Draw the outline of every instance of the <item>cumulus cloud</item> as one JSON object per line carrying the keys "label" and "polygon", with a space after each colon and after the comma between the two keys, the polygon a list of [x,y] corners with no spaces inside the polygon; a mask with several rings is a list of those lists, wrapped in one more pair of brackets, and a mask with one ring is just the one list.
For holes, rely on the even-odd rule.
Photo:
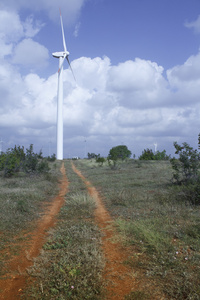
{"label": "cumulus cloud", "polygon": [[111,90],[116,93],[120,101],[121,105],[132,107],[145,107],[145,108],[153,106],[164,105],[162,100],[166,100],[161,95],[163,96],[163,92],[167,93],[167,83],[162,74],[163,72],[163,67],[157,65],[157,63],[136,58],[135,61],[128,61],[121,63],[117,66],[114,66],[109,70],[107,86],[109,90]]}
{"label": "cumulus cloud", "polygon": [[38,21],[33,19],[33,15],[26,18],[25,22],[21,21],[19,16],[17,12],[12,11],[0,10],[0,43],[1,49],[0,54],[0,58],[3,64],[3,59],[12,55],[12,63],[18,64],[36,69],[47,66],[48,59],[49,57],[48,50],[42,45],[30,38],[35,36],[40,30],[44,25]]}
{"label": "cumulus cloud", "polygon": [[23,8],[29,9],[32,11],[42,11],[47,13],[49,18],[54,21],[58,20],[58,8],[60,7],[62,11],[63,18],[65,19],[65,25],[69,25],[75,22],[79,16],[82,7],[87,0],[56,0],[58,1],[52,0],[28,0],[30,1],[24,0],[1,0],[0,7],[1,8],[10,8],[14,9],[18,11]]}
{"label": "cumulus cloud", "polygon": [[13,63],[15,64],[19,64],[23,66],[30,67],[35,69],[39,69],[43,68],[47,65],[49,56],[48,50],[42,45],[36,42],[29,38],[30,39],[25,39],[22,41],[15,47],[13,57]]}
{"label": "cumulus cloud", "polygon": [[[107,147],[123,142],[132,145],[137,142],[140,146],[139,153],[146,147],[153,147],[153,142],[158,142],[159,147],[166,148],[166,139],[172,145],[173,141],[186,136],[190,137],[194,135],[194,128],[198,128],[200,116],[199,93],[199,86],[198,73],[199,54],[189,57],[183,65],[177,66],[167,71],[167,75],[165,79],[163,68],[154,62],[143,60],[138,58],[133,61],[127,61],[118,65],[112,65],[108,57],[98,57],[94,58],[82,57],[72,62],[72,66],[77,79],[76,85],[69,69],[64,69],[64,103],[63,107],[64,117],[64,130],[65,144],[71,144],[78,149],[78,145],[87,139],[87,144],[91,143],[94,151],[106,155]],[[42,78],[34,72],[22,77],[15,67],[5,64],[0,66],[0,92],[5,101],[0,109],[1,115],[0,124],[2,128],[10,128],[12,134],[18,137],[18,141],[35,140],[39,143],[48,142],[50,135],[55,141],[56,129],[57,89],[57,73],[47,78]],[[187,90],[187,98],[185,95]]]}
{"label": "cumulus cloud", "polygon": [[0,10],[0,25],[1,23],[0,32],[0,37],[5,43],[12,42],[17,42],[23,35],[23,27],[21,23],[19,15],[16,13],[11,11],[9,12],[5,10]]}
{"label": "cumulus cloud", "polygon": [[198,55],[193,55],[187,59],[185,63],[181,65],[176,66],[171,69],[167,70],[167,76],[171,89],[173,92],[173,99],[175,100],[175,104],[184,105],[187,103],[191,103],[190,104],[199,102],[199,98],[198,96],[200,93],[200,53],[196,54]]}

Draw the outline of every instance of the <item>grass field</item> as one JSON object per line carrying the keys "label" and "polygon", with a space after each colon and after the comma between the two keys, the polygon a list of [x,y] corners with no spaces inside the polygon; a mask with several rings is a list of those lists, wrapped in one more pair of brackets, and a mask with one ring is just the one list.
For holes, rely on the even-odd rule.
{"label": "grass field", "polygon": [[[101,167],[92,160],[78,160],[73,163],[99,192],[107,209],[113,218],[117,239],[133,253],[124,261],[131,269],[140,282],[140,269],[145,279],[156,283],[160,288],[167,299],[200,299],[200,207],[191,205],[185,198],[180,188],[171,186],[172,170],[169,161],[137,161],[131,160],[119,164],[116,169],[111,169],[106,163]],[[48,240],[43,247],[42,253],[34,262],[33,267],[29,269],[30,281],[29,287],[23,293],[22,299],[105,299],[105,284],[102,277],[102,273],[104,266],[104,257],[101,247],[101,233],[94,220],[95,201],[88,195],[85,185],[77,175],[73,172],[70,161],[65,161],[66,174],[69,181],[69,190],[65,198],[65,204],[61,210],[56,227],[50,231]],[[47,178],[33,179],[24,177],[7,179],[0,179],[1,190],[0,211],[1,252],[3,255],[0,261],[1,277],[6,271],[5,264],[8,254],[4,250],[9,245],[9,251],[17,254],[19,241],[22,237],[21,232],[30,232],[29,222],[39,217],[41,203],[55,193],[55,185],[58,174],[58,166],[52,169],[52,175]],[[131,294],[125,299],[152,299],[148,290],[142,290]]]}
{"label": "grass field", "polygon": [[115,222],[116,228],[121,235],[125,245],[135,245],[141,254],[145,254],[145,260],[143,255],[137,255],[133,260],[126,262],[133,267],[138,267],[144,269],[146,276],[155,279],[165,294],[167,299],[200,299],[200,206],[193,206],[186,202],[180,188],[176,188],[171,186],[172,171],[169,161],[132,161],[120,164],[116,170],[112,170],[106,165],[102,167],[98,167],[92,162],[81,160],[75,164],[100,192],[104,199],[104,203],[111,214]]}

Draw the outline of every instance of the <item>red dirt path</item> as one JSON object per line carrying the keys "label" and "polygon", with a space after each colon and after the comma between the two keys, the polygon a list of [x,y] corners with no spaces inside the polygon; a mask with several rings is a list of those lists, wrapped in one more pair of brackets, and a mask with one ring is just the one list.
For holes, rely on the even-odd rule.
{"label": "red dirt path", "polygon": [[117,300],[124,299],[124,296],[130,293],[136,286],[136,284],[130,274],[131,273],[130,269],[123,264],[123,261],[127,258],[127,254],[122,248],[121,243],[113,243],[112,239],[114,236],[114,232],[111,225],[112,223],[112,219],[108,212],[105,208],[101,199],[96,189],[92,187],[90,182],[86,180],[86,179],[76,167],[72,163],[72,167],[75,173],[80,176],[85,183],[87,187],[89,194],[95,199],[97,206],[95,213],[95,218],[98,225],[101,229],[103,234],[102,242],[103,240],[103,250],[106,260],[106,264],[104,274],[104,278],[107,282],[107,299],[112,299]]}
{"label": "red dirt path", "polygon": [[[0,290],[1,292],[0,299],[13,300],[20,299],[20,294],[26,285],[27,276],[26,269],[33,264],[33,258],[38,256],[43,245],[45,241],[45,237],[47,236],[47,232],[50,228],[54,226],[56,222],[56,216],[59,212],[64,203],[64,197],[67,192],[68,186],[68,182],[65,171],[64,162],[61,167],[62,178],[59,185],[60,189],[59,193],[48,206],[45,210],[44,214],[39,220],[36,229],[31,233],[31,240],[29,240],[29,248],[27,248],[27,245],[22,244],[20,245],[21,251],[19,255],[14,257],[10,260],[9,267],[10,272],[6,275],[5,279],[0,280]],[[27,249],[25,253],[24,249]]]}
{"label": "red dirt path", "polygon": [[[148,281],[145,277],[141,270],[133,270],[136,272],[134,274],[132,268],[124,264],[124,261],[129,257],[134,256],[133,250],[123,247],[121,243],[114,240],[116,236],[115,230],[112,225],[113,221],[109,213],[106,209],[104,205],[102,200],[97,191],[75,166],[72,162],[72,167],[74,171],[84,182],[87,187],[88,193],[95,199],[97,206],[95,213],[95,218],[97,223],[101,230],[103,235],[102,242],[102,246],[106,261],[104,272],[104,279],[107,285],[106,290],[106,300],[123,300],[127,294],[128,296],[131,292],[138,291],[143,291],[152,297],[147,299],[158,300],[162,300],[167,299],[162,294],[159,289],[155,283]],[[137,272],[139,274],[136,276]]]}

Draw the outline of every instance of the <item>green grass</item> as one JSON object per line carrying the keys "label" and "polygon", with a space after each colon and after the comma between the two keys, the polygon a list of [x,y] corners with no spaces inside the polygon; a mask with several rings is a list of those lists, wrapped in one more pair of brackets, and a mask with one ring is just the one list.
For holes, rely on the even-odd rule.
{"label": "green grass", "polygon": [[69,191],[66,196],[66,201],[59,215],[59,221],[55,229],[51,232],[48,240],[43,247],[43,253],[35,262],[34,266],[29,271],[31,275],[35,278],[34,284],[28,289],[24,295],[24,299],[102,299],[103,291],[102,274],[102,270],[104,266],[104,259],[101,252],[101,236],[99,230],[95,224],[93,218],[93,214],[95,207],[94,199],[87,194],[86,188],[81,179],[72,171],[70,162],[65,162],[67,172],[67,176],[70,182]]}
{"label": "green grass", "polygon": [[[136,277],[142,274],[149,280],[161,289],[166,299],[186,299],[195,300],[200,298],[200,207],[192,205],[187,201],[180,187],[171,186],[172,171],[170,163],[166,161],[137,161],[131,160],[119,163],[115,169],[111,169],[106,162],[101,168],[95,161],[79,160],[73,163],[100,193],[106,207],[113,218],[116,230],[116,237],[131,249],[132,253],[124,263],[129,265]],[[70,161],[65,161],[66,172],[69,182],[69,190],[65,198],[65,203],[58,217],[57,226],[49,232],[49,237],[43,248],[41,255],[35,260],[32,268],[28,271],[33,281],[25,292],[22,299],[104,299],[104,285],[102,277],[102,272],[104,265],[104,259],[101,249],[101,234],[95,223],[93,214],[95,207],[94,199],[89,196],[84,183],[72,170]],[[1,234],[1,241],[2,249],[7,244],[14,241],[15,233],[29,230],[29,218],[33,220],[38,217],[37,211],[44,199],[50,196],[55,187],[52,183],[52,176],[38,180],[35,187],[31,179],[22,176],[21,178],[5,179],[1,180],[0,185],[2,192],[0,199],[0,218],[0,232],[9,232],[8,236]],[[125,299],[151,299],[147,289],[138,285],[138,290],[127,295]],[[57,176],[58,166],[51,172]],[[15,251],[19,251],[16,246]]]}
{"label": "green grass", "polygon": [[[0,260],[0,275],[3,275],[6,271],[6,262],[10,255],[18,255],[20,248],[20,243],[24,240],[28,239],[28,236],[24,237],[26,233],[33,229],[36,219],[38,219],[44,208],[42,204],[46,201],[50,201],[54,195],[58,192],[58,179],[57,168],[52,164],[52,170],[49,174],[26,176],[23,174],[10,178],[6,178],[0,177],[0,187],[1,191],[0,196],[0,253],[1,251]],[[4,250],[8,248],[8,251]]]}
{"label": "green grass", "polygon": [[168,299],[200,299],[200,232],[200,207],[191,205],[186,201],[180,188],[175,188],[171,185],[172,171],[169,161],[146,161],[134,162],[133,160],[126,163],[121,163],[116,170],[111,170],[106,164],[100,168],[86,161],[81,160],[74,163],[100,192],[103,197],[106,206],[115,221],[116,228],[121,235],[125,245],[133,246],[133,255],[136,248],[141,254],[133,259],[129,259],[125,262],[134,268],[143,269],[147,278],[154,280],[162,289]]}

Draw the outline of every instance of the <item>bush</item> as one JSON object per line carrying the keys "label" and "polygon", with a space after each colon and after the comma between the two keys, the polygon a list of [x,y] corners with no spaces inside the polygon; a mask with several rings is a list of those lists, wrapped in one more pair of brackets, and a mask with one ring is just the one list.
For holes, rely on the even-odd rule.
{"label": "bush", "polygon": [[57,155],[53,154],[52,155],[47,157],[47,160],[51,162],[54,162],[56,160],[56,156]]}
{"label": "bush", "polygon": [[186,143],[183,143],[182,146],[177,144],[177,142],[174,142],[174,146],[176,150],[175,154],[179,154],[179,158],[174,157],[170,160],[172,167],[174,171],[173,178],[173,183],[181,185],[181,192],[177,194],[180,199],[186,203],[189,203],[193,205],[200,205],[200,178],[198,170],[200,163],[200,154]]}
{"label": "bush", "polygon": [[153,149],[144,149],[144,152],[143,150],[141,157],[140,155],[139,160],[169,160],[170,158],[170,156],[166,155],[166,150],[161,151],[163,152],[158,151],[154,154],[152,150]]}
{"label": "bush", "polygon": [[39,155],[33,152],[33,145],[31,144],[29,148],[30,149],[26,149],[26,154],[24,151],[24,147],[16,146],[14,148],[10,148],[5,152],[7,153],[2,153],[0,156],[0,171],[3,171],[4,177],[10,177],[20,171],[28,173],[45,172],[49,171],[49,169],[48,162],[42,158],[42,152],[40,151]]}
{"label": "bush", "polygon": [[40,173],[44,173],[49,172],[50,169],[48,163],[47,159],[44,159],[40,161],[37,166],[37,171]]}
{"label": "bush", "polygon": [[106,161],[104,157],[97,156],[99,157],[96,158],[96,162],[101,166],[103,166],[103,163]]}
{"label": "bush", "polygon": [[153,149],[146,148],[148,149],[144,149],[144,152],[143,150],[141,157],[140,155],[139,160],[154,160],[154,154],[152,150]]}
{"label": "bush", "polygon": [[200,159],[200,154],[186,143],[186,142],[182,144],[182,146],[178,145],[177,142],[174,142],[174,146],[176,150],[175,153],[179,155],[179,158],[177,159],[174,157],[170,160],[172,167],[174,171],[173,178],[177,184],[186,183],[196,182],[197,181],[199,176],[198,172]]}

